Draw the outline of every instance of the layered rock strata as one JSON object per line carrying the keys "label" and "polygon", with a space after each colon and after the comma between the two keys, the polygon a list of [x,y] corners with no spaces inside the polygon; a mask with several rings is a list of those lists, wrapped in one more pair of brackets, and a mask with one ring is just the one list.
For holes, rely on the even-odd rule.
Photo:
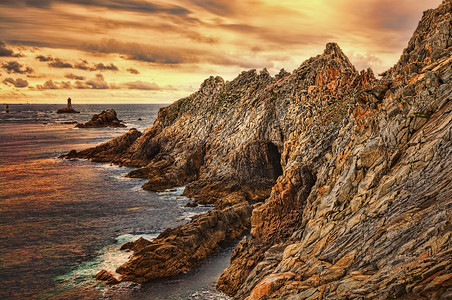
{"label": "layered rock strata", "polygon": [[123,124],[120,122],[122,121],[117,118],[117,114],[115,110],[113,109],[109,109],[105,111],[103,111],[99,114],[95,114],[93,115],[91,120],[85,123],[79,123],[75,126],[78,128],[91,128],[112,127],[125,127],[127,126]]}
{"label": "layered rock strata", "polygon": [[[452,123],[452,78],[451,0],[445,0],[438,8],[426,12],[398,63],[376,80],[371,70],[358,72],[336,44],[330,42],[322,54],[308,60],[290,74],[283,70],[274,78],[265,70],[244,72],[229,83],[218,77],[211,77],[202,84],[199,91],[161,110],[155,123],[132,142],[120,148],[114,143],[87,150],[82,156],[140,168],[128,176],[150,178],[145,188],[155,190],[187,184],[185,194],[202,203],[216,203],[216,213],[222,214],[222,209],[243,201],[266,201],[255,204],[251,219],[251,238],[242,240],[234,251],[229,268],[224,271],[218,283],[218,288],[237,299],[260,299],[419,298],[451,298],[452,272],[452,149],[451,145]],[[142,255],[143,261],[127,263],[123,275],[125,280],[144,281],[152,278],[138,266],[155,261]],[[179,235],[175,240],[185,243]]]}
{"label": "layered rock strata", "polygon": [[[252,239],[242,241],[232,257],[231,265],[222,275],[218,283],[219,288],[237,299],[264,299],[285,298],[296,299],[375,298],[386,299],[391,297],[438,298],[451,296],[452,260],[452,213],[451,134],[452,130],[451,37],[451,1],[445,1],[438,9],[427,11],[399,62],[370,87],[356,94],[337,131],[325,136],[318,136],[314,142],[307,142],[310,136],[306,131],[294,136],[284,144],[288,157],[286,167],[266,202],[252,212]],[[313,144],[322,144],[315,151],[311,150]]]}
{"label": "layered rock strata", "polygon": [[111,162],[112,157],[119,155],[128,150],[136,141],[136,140],[143,134],[134,128],[132,128],[127,132],[122,135],[111,140],[107,142],[92,148],[87,149],[77,152],[76,150],[72,150],[67,154],[59,157],[68,159],[75,158],[79,158],[90,159],[97,162]]}
{"label": "layered rock strata", "polygon": [[[167,229],[151,242],[142,238],[134,242],[123,245],[122,250],[130,249],[135,252],[128,262],[117,269],[117,273],[121,274],[121,281],[147,282],[156,279],[174,276],[187,271],[203,259],[219,248],[221,244],[231,242],[242,236],[249,230],[250,226],[251,207],[248,203],[245,202],[232,206],[222,210],[215,210],[199,216],[193,217],[192,221],[186,224],[173,229]],[[106,272],[102,271],[98,274],[103,274]]]}

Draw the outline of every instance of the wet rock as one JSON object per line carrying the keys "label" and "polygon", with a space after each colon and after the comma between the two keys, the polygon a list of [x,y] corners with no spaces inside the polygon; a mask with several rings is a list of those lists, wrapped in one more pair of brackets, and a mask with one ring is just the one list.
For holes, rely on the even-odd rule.
{"label": "wet rock", "polygon": [[72,108],[71,99],[72,98],[68,98],[67,101],[67,106],[64,108],[58,110],[57,112],[58,114],[67,113],[81,113],[78,111],[76,111]]}
{"label": "wet rock", "polygon": [[128,262],[118,268],[117,272],[121,274],[121,281],[147,282],[156,279],[174,276],[187,271],[203,259],[219,248],[220,244],[233,241],[244,234],[249,228],[249,219],[251,212],[251,207],[246,203],[242,203],[237,205],[229,207],[223,210],[214,210],[205,214],[194,217],[191,222],[173,229],[167,229],[151,242],[144,240],[130,244],[126,244],[122,247],[134,250],[134,254]]}
{"label": "wet rock", "polygon": [[105,111],[103,111],[99,114],[94,114],[92,118],[89,122],[83,123],[79,123],[75,126],[78,128],[91,128],[112,127],[126,127],[126,125],[122,124],[120,120],[117,117],[116,111],[113,109],[109,109]]}
{"label": "wet rock", "polygon": [[120,281],[114,277],[114,276],[112,273],[105,270],[101,270],[100,273],[99,271],[95,277],[96,280],[102,281],[109,285],[114,285],[119,283]]}
{"label": "wet rock", "polygon": [[121,246],[120,250],[128,250],[132,251],[137,252],[152,244],[152,242],[148,240],[141,237],[135,241],[131,242],[128,242]]}
{"label": "wet rock", "polygon": [[72,107],[69,108],[67,107],[60,109],[56,112],[59,114],[66,113],[80,113],[79,111],[75,111]]}
{"label": "wet rock", "polygon": [[64,158],[68,159],[73,158],[87,158],[99,162],[110,162],[114,161],[118,154],[122,153],[132,146],[137,139],[143,134],[134,128],[132,128],[127,132],[122,135],[111,140],[98,146],[80,151],[72,150],[66,155],[61,155],[60,158]]}
{"label": "wet rock", "polygon": [[195,202],[190,202],[186,204],[185,207],[196,207],[199,205]]}

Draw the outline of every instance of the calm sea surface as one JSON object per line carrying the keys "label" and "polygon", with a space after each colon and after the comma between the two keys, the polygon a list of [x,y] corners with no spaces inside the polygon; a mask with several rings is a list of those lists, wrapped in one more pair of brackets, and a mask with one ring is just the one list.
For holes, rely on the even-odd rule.
{"label": "calm sea surface", "polygon": [[[151,239],[166,228],[173,227],[189,221],[191,216],[208,211],[211,207],[186,208],[185,204],[191,200],[182,196],[183,187],[160,193],[149,192],[140,189],[145,180],[122,177],[132,169],[90,162],[86,160],[63,160],[56,158],[72,149],[81,150],[106,141],[125,132],[134,127],[141,131],[153,123],[161,105],[73,105],[81,114],[55,114],[60,105],[10,105],[10,113],[4,113],[5,105],[0,106],[0,299],[96,299],[100,298],[119,299],[225,299],[215,292],[214,285],[220,273],[228,264],[232,246],[222,250],[188,273],[173,279],[144,285],[125,283],[110,288],[96,282],[93,277],[101,268],[113,271],[128,259],[130,253],[119,251],[120,246],[141,236]],[[126,124],[128,128],[74,129],[74,124],[64,124],[69,121],[87,122],[92,115],[113,107],[119,116]]]}

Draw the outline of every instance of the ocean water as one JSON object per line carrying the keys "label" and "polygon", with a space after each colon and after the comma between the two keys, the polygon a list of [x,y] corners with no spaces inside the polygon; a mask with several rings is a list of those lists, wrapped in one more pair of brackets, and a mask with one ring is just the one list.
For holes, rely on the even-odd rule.
{"label": "ocean water", "polygon": [[[81,114],[55,114],[60,105],[10,105],[10,113],[4,113],[4,105],[0,106],[0,201],[0,299],[227,299],[215,291],[214,284],[220,273],[228,264],[233,245],[223,249],[186,274],[170,279],[144,285],[125,283],[112,287],[108,287],[95,281],[94,276],[101,269],[112,271],[128,260],[130,253],[119,251],[121,244],[142,237],[152,239],[167,227],[174,227],[189,221],[192,216],[209,211],[212,207],[202,206],[194,208],[184,207],[191,200],[182,196],[183,186],[160,193],[141,190],[141,186],[146,180],[123,177],[132,169],[90,162],[86,160],[61,160],[56,157],[73,149],[81,150],[106,141],[134,127],[141,131],[153,123],[161,105],[73,105]],[[87,122],[92,115],[108,108],[114,108],[128,128],[75,129],[71,121]]]}

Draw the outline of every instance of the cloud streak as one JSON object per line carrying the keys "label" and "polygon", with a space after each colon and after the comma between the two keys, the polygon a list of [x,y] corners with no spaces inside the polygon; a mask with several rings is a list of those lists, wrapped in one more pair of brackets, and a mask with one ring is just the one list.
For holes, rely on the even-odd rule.
{"label": "cloud streak", "polygon": [[56,68],[70,68],[83,70],[88,71],[119,71],[119,68],[112,63],[108,64],[101,63],[93,64],[91,67],[86,60],[82,60],[82,61],[74,64],[66,62],[59,58],[55,58],[51,56],[38,55],[34,58],[41,62],[47,62],[49,67]]}
{"label": "cloud streak", "polygon": [[160,90],[160,88],[157,84],[153,83],[146,82],[140,81],[135,81],[133,82],[128,82],[124,84],[128,89],[143,90]]}
{"label": "cloud streak", "polygon": [[127,71],[132,74],[139,74],[141,73],[137,70],[133,68],[128,68]]}
{"label": "cloud streak", "polygon": [[68,89],[72,89],[72,84],[68,81],[63,81],[59,82],[51,80],[47,80],[43,85],[38,85],[37,84],[36,89],[41,90],[49,90]]}
{"label": "cloud streak", "polygon": [[22,55],[21,54],[17,54],[15,53],[11,50],[7,48],[6,44],[2,41],[0,41],[0,57],[22,57]]}
{"label": "cloud streak", "polygon": [[147,13],[164,13],[174,15],[186,15],[190,13],[190,11],[181,6],[173,5],[166,5],[156,4],[144,1],[134,0],[15,0],[10,3],[0,2],[0,6],[2,6],[31,7],[41,9],[51,9],[56,4],[62,3],[71,4],[76,4],[81,6],[96,7],[104,8],[113,10],[138,12]]}
{"label": "cloud streak", "polygon": [[10,61],[6,63],[2,63],[1,68],[2,68],[7,71],[7,73],[27,74],[29,74],[33,73],[33,69],[27,66],[25,66],[16,61]]}
{"label": "cloud streak", "polygon": [[7,78],[2,82],[6,85],[11,84],[15,87],[18,88],[24,88],[28,86],[29,85],[28,81],[20,78],[15,79],[11,78]]}
{"label": "cloud streak", "polygon": [[113,39],[103,39],[98,43],[90,43],[83,46],[86,50],[104,53],[118,53],[126,56],[127,59],[153,63],[163,65],[176,65],[185,64],[208,63],[221,66],[239,66],[245,68],[260,68],[272,66],[271,63],[251,57],[239,57],[227,54],[222,51],[214,49],[192,49],[176,48],[170,49],[169,48],[130,42],[124,42]]}
{"label": "cloud streak", "polygon": [[48,66],[55,68],[73,68],[73,65],[69,63],[63,61],[57,58],[47,64],[50,65]]}
{"label": "cloud streak", "polygon": [[65,78],[69,79],[78,80],[85,80],[86,78],[86,77],[78,75],[76,75],[72,73],[66,73],[65,76]]}

